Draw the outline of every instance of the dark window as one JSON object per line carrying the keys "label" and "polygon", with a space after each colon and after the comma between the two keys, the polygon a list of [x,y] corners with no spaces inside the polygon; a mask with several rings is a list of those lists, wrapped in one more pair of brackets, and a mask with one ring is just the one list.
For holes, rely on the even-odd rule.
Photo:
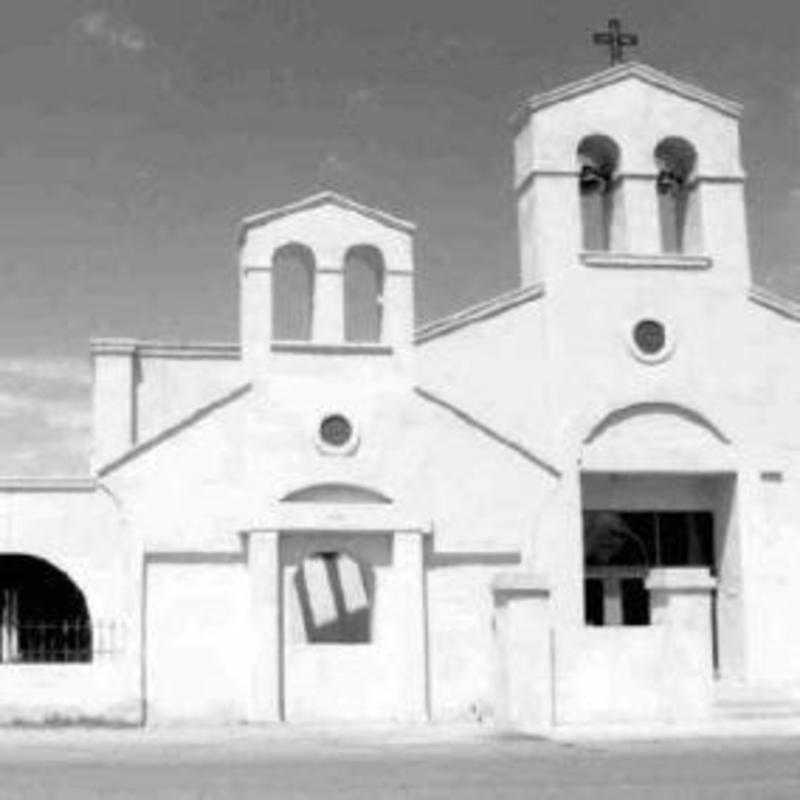
{"label": "dark window", "polygon": [[646,589],[642,578],[626,578],[621,580],[622,620],[624,625],[650,625],[650,617],[649,594]]}
{"label": "dark window", "polygon": [[[709,512],[622,512],[607,510],[584,511],[584,582],[585,620],[587,625],[602,625],[618,622],[624,625],[647,625],[650,621],[649,593],[644,587],[648,569],[655,566],[714,568],[713,515]],[[607,619],[605,603],[609,599],[615,619]],[[615,611],[613,598],[619,596],[619,605]]]}
{"label": "dark window", "polygon": [[587,578],[585,581],[585,620],[587,625],[602,626],[604,622],[603,600],[604,600],[603,584],[602,580],[594,578]]}
{"label": "dark window", "polygon": [[348,419],[342,415],[335,414],[327,416],[323,419],[320,425],[320,437],[324,443],[333,447],[342,447],[348,443],[352,438],[353,432],[352,426]]}
{"label": "dark window", "polygon": [[661,322],[650,319],[640,320],[635,326],[633,334],[635,343],[639,350],[646,355],[654,355],[660,352],[664,347],[666,343],[666,335],[664,326]]}

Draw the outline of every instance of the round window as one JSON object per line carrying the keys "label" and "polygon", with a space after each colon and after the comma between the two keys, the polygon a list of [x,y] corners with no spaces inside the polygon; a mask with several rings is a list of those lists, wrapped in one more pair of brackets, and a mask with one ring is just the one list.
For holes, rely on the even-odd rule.
{"label": "round window", "polygon": [[654,355],[660,352],[665,347],[666,341],[666,334],[664,326],[661,322],[651,319],[645,319],[638,322],[635,326],[633,332],[633,339],[638,349],[645,355]]}
{"label": "round window", "polygon": [[337,448],[345,446],[351,439],[353,435],[353,427],[349,420],[341,414],[334,414],[328,416],[323,419],[320,425],[319,432],[320,438],[326,445]]}

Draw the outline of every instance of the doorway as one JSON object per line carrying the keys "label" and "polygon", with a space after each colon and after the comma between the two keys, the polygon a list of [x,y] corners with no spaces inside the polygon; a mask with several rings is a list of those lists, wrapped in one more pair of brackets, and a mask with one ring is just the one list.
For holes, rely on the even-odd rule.
{"label": "doorway", "polygon": [[706,568],[717,581],[717,589],[712,593],[711,648],[714,671],[718,677],[734,677],[742,668],[742,598],[739,589],[741,572],[738,527],[734,512],[735,476],[731,474],[639,473],[584,473],[581,480],[584,572],[583,577],[584,621],[587,626],[650,625],[650,598],[644,584],[649,570],[656,567],[683,568]]}

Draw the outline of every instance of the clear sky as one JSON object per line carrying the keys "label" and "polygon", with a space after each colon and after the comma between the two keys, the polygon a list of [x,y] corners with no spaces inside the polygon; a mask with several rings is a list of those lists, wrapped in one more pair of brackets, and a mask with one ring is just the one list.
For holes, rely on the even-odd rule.
{"label": "clear sky", "polygon": [[759,283],[800,298],[800,7],[795,0],[639,0],[635,2],[415,0],[147,0],[92,2],[65,0],[6,0],[0,30],[0,446],[2,474],[73,473],[85,469],[88,438],[88,338],[112,335],[189,340],[233,340],[236,332],[235,228],[238,217],[330,187],[417,222],[417,315],[422,322],[515,286],[517,268],[508,115],[524,96],[606,67],[607,53],[589,40],[614,14],[641,37],[634,57],[745,104],[742,127],[754,272]]}

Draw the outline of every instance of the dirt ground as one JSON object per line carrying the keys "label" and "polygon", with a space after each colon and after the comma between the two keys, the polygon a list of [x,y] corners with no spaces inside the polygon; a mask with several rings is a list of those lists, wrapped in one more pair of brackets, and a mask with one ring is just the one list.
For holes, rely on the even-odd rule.
{"label": "dirt ground", "polygon": [[399,734],[395,732],[278,731],[241,728],[219,731],[0,730],[0,798],[169,798],[175,800],[222,798],[467,798],[579,798],[598,800],[724,798],[800,798],[800,739],[741,739],[622,743],[557,743],[525,738],[501,738],[488,734]]}

